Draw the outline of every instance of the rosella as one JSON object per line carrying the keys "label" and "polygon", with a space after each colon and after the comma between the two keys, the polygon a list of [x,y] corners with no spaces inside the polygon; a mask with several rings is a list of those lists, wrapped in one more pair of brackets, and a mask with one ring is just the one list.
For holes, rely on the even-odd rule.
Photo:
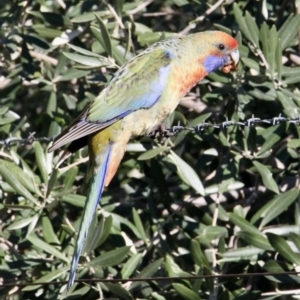
{"label": "rosella", "polygon": [[55,138],[53,145],[49,148],[49,152],[71,142],[66,151],[73,152],[88,144],[89,154],[89,173],[90,179],[89,190],[75,246],[74,255],[72,259],[69,279],[67,289],[71,287],[75,278],[77,264],[83,248],[91,222],[105,186],[109,184],[117,169],[124,154],[128,141],[132,138],[149,133],[157,125],[173,112],[185,94],[209,73],[219,69],[228,72],[235,69],[239,59],[238,43],[234,38],[224,32],[216,31],[208,31],[188,35],[184,37],[177,37],[162,41],[156,43],[132,59],[120,68],[104,90],[85,109],[73,123]]}

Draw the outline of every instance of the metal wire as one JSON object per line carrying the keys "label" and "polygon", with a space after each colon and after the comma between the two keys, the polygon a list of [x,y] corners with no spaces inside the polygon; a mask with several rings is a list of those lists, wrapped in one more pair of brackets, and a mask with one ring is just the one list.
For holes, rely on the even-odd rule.
{"label": "metal wire", "polygon": [[[202,279],[223,278],[245,278],[249,277],[272,276],[285,276],[292,275],[299,276],[300,273],[297,271],[286,271],[282,272],[266,272],[246,273],[224,274],[197,275],[186,276],[170,277],[166,276],[166,277],[159,276],[161,277],[153,277],[137,278],[139,277],[125,279],[119,278],[104,278],[82,279],[78,279],[74,282],[83,283],[97,283],[101,282],[103,283],[107,282],[112,283],[138,282],[145,281],[149,282],[152,281],[169,281],[192,280]],[[12,282],[2,283],[0,287],[10,287],[19,286],[19,287],[40,285],[61,284],[65,284],[69,281],[56,281],[42,282]]]}
{"label": "metal wire", "polygon": [[42,142],[46,142],[48,143],[54,140],[55,136],[51,137],[44,137],[36,138],[35,136],[35,132],[31,132],[28,137],[23,139],[24,138],[20,138],[10,137],[4,140],[0,141],[0,145],[4,146],[5,148],[9,148],[15,145],[19,145],[23,146],[26,145],[31,144],[36,141]]}
{"label": "metal wire", "polygon": [[[280,115],[278,117],[274,117],[269,119],[263,119],[252,116],[252,117],[244,121],[237,121],[239,122],[228,120],[217,124],[204,122],[192,127],[178,125],[174,126],[168,128],[162,125],[159,129],[154,130],[148,134],[149,137],[154,138],[159,138],[161,139],[170,137],[175,135],[181,131],[186,130],[198,134],[202,133],[205,129],[210,128],[214,128],[223,130],[227,128],[232,126],[251,127],[261,124],[265,124],[270,126],[274,126],[283,123],[289,123],[293,124],[298,125],[300,124],[300,116],[293,118],[287,118]],[[5,148],[9,148],[15,145],[19,145],[23,146],[26,145],[31,144],[36,141],[49,143],[55,139],[55,136],[51,137],[45,137],[35,138],[35,132],[31,132],[27,138],[20,138],[10,137],[4,140],[0,141],[0,145],[4,146]]]}
{"label": "metal wire", "polygon": [[259,124],[266,124],[272,126],[277,125],[281,123],[289,123],[299,125],[300,123],[300,116],[294,118],[290,118],[282,117],[281,114],[277,117],[274,117],[270,119],[263,119],[252,116],[252,117],[244,121],[240,121],[236,122],[236,121],[227,120],[221,123],[217,124],[203,122],[193,127],[187,127],[179,125],[168,128],[164,128],[160,133],[158,133],[159,129],[150,132],[149,137],[169,137],[175,135],[179,132],[184,130],[188,130],[194,133],[199,134],[203,132],[206,129],[211,127],[223,130],[229,127],[234,126],[248,127],[252,127]]}

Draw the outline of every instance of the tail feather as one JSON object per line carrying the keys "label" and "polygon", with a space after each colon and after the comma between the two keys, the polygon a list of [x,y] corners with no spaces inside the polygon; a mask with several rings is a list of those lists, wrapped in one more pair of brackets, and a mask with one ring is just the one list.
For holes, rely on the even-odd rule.
{"label": "tail feather", "polygon": [[101,154],[101,162],[100,166],[96,167],[93,175],[90,182],[88,197],[86,201],[84,210],[75,246],[74,254],[72,259],[69,278],[67,286],[67,290],[69,290],[74,282],[76,274],[76,268],[82,251],[85,244],[86,239],[91,222],[101,197],[109,164],[112,151],[112,144],[110,144],[105,148],[104,148]]}

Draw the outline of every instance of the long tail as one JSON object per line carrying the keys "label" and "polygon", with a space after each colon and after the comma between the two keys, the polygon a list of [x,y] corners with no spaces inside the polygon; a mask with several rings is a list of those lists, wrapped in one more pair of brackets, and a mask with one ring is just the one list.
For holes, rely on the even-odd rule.
{"label": "long tail", "polygon": [[67,286],[67,290],[69,291],[75,279],[76,274],[76,270],[79,259],[85,243],[89,228],[98,204],[100,200],[105,183],[109,167],[109,164],[112,151],[113,144],[109,144],[101,151],[101,163],[96,163],[97,166],[94,166],[94,172],[91,179],[89,189],[88,196],[85,205],[80,227],[75,245],[74,255],[73,255],[68,283]]}

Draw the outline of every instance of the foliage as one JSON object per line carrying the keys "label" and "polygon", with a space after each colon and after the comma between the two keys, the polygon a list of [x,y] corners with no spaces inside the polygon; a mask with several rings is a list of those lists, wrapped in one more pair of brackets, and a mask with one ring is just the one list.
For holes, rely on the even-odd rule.
{"label": "foliage", "polygon": [[[250,117],[269,118],[282,114],[288,117],[299,117],[300,98],[299,17],[299,1],[198,1],[176,0],[120,1],[58,1],[36,0],[19,2],[3,0],[0,4],[0,139],[25,136],[34,131],[37,136],[53,136],[73,120],[110,79],[116,69],[146,46],[180,32],[189,32],[217,29],[231,33],[239,40],[241,60],[236,74],[213,73],[190,92],[169,120],[169,124],[186,121],[192,126],[205,120],[216,124],[226,120],[244,120]],[[170,139],[162,146],[147,137],[132,142],[112,183],[106,190],[91,229],[78,272],[78,279],[97,278],[140,278],[158,276],[170,277],[179,276],[295,270],[300,264],[299,150],[300,144],[300,125],[287,123],[273,126],[233,127],[222,130],[209,128],[199,135],[183,132]],[[74,241],[85,199],[84,178],[87,167],[86,149],[69,158],[65,164],[54,170],[61,152],[47,154],[47,143],[2,148],[0,152],[1,243],[0,252],[0,274],[2,283],[16,283],[12,286],[1,288],[0,297],[10,299],[56,299],[64,295],[66,286],[54,282],[67,280]],[[300,285],[298,276],[266,276],[170,281],[150,281],[119,283],[75,284],[69,299],[97,299],[101,296],[123,299],[267,299],[280,298],[280,290],[290,294]],[[48,285],[17,287],[21,282],[53,282]]]}

